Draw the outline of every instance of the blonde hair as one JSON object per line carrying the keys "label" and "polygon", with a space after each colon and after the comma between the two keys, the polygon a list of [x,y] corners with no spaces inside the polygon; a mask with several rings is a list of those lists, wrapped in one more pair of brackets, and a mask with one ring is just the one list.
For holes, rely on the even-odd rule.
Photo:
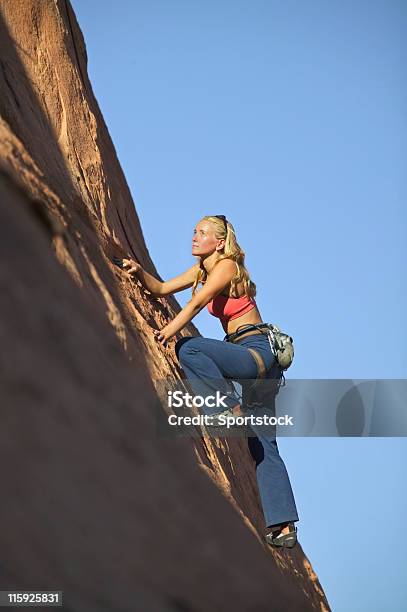
{"label": "blonde hair", "polygon": [[[215,226],[215,235],[217,239],[225,239],[225,244],[224,249],[215,265],[221,260],[227,258],[237,262],[239,270],[232,279],[231,284],[231,290],[232,296],[237,297],[237,287],[238,283],[243,282],[244,292],[249,298],[254,298],[256,294],[256,284],[250,278],[249,273],[244,264],[245,253],[237,242],[235,232],[231,223],[227,221],[227,227],[225,232],[225,224],[222,219],[215,216],[208,215],[201,218],[201,221],[209,221]],[[203,266],[200,265],[192,287],[192,296],[194,296],[199,283],[204,283],[207,278],[207,273]]]}

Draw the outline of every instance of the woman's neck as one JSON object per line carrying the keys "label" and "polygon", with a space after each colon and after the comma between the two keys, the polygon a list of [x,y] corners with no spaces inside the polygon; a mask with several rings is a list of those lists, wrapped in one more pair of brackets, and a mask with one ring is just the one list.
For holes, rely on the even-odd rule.
{"label": "woman's neck", "polygon": [[201,265],[205,270],[207,274],[211,274],[210,273],[216,263],[219,259],[220,252],[216,251],[215,252],[208,256],[204,258],[201,258]]}

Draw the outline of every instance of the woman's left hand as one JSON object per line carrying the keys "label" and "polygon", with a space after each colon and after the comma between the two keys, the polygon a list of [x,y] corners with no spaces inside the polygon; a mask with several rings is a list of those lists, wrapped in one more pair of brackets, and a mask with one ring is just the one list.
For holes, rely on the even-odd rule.
{"label": "woman's left hand", "polygon": [[157,340],[165,347],[167,346],[167,342],[170,340],[173,335],[167,331],[165,327],[161,330],[154,330],[154,335]]}

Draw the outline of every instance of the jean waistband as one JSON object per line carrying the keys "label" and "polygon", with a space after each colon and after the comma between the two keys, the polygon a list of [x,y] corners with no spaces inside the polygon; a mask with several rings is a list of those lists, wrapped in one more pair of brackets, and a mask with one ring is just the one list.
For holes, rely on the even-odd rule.
{"label": "jean waistband", "polygon": [[245,328],[230,334],[226,334],[223,340],[227,342],[237,343],[242,339],[249,336],[254,335],[261,335],[267,338],[267,334],[266,330],[270,328],[268,323],[262,323],[258,324],[246,324],[239,327]]}

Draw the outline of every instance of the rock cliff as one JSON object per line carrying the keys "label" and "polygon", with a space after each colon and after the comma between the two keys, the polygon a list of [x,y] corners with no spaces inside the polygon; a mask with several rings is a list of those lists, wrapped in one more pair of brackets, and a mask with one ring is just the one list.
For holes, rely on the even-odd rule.
{"label": "rock cliff", "polygon": [[[330,610],[323,591],[300,544],[291,551],[272,551],[262,543],[263,522],[255,480],[254,466],[243,439],[157,438],[155,426],[156,379],[182,376],[172,348],[165,350],[153,340],[152,330],[161,327],[181,309],[174,297],[156,298],[110,263],[111,255],[130,254],[152,274],[160,278],[147,249],[133,201],[87,75],[87,58],[84,40],[70,3],[64,0],[0,0],[0,261],[1,407],[0,454],[2,503],[0,507],[1,589],[62,589],[65,610],[90,612],[135,610],[168,612]],[[192,324],[181,332],[185,335],[199,334]]]}

